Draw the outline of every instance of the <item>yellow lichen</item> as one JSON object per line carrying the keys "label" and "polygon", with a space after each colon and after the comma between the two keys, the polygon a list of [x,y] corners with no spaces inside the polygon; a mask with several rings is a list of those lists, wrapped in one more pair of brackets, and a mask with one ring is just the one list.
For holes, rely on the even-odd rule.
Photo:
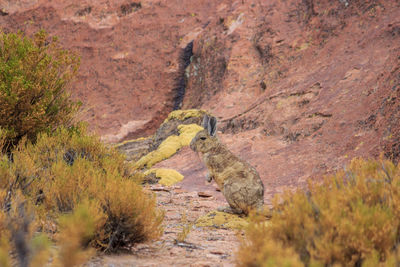
{"label": "yellow lichen", "polygon": [[165,120],[164,123],[168,122],[170,120],[175,119],[183,121],[184,120],[191,117],[202,117],[206,112],[202,110],[194,109],[189,109],[187,110],[176,110],[171,112]]}
{"label": "yellow lichen", "polygon": [[182,146],[186,146],[190,144],[191,141],[196,135],[199,131],[203,130],[203,127],[200,126],[196,124],[190,124],[188,125],[179,125],[178,128],[180,135],[179,135]]}
{"label": "yellow lichen", "polygon": [[202,127],[196,124],[190,124],[188,125],[179,125],[178,127],[180,134],[179,136],[175,135],[172,135],[167,138],[159,145],[158,149],[149,153],[138,160],[135,165],[137,168],[141,168],[145,167],[150,168],[155,164],[170,157],[176,153],[180,149],[184,146],[189,145],[191,141],[197,133],[199,131],[203,129]]}
{"label": "yellow lichen", "polygon": [[297,47],[298,51],[302,51],[307,49],[309,47],[309,43],[305,43],[301,44],[298,48]]}
{"label": "yellow lichen", "polygon": [[158,183],[167,186],[171,186],[183,180],[184,176],[177,171],[173,169],[159,168],[155,168],[149,170],[144,173],[146,176],[150,174],[154,173],[156,177],[160,179]]}
{"label": "yellow lichen", "polygon": [[239,215],[233,214],[217,211],[212,211],[207,214],[198,218],[195,224],[198,227],[212,227],[219,228],[238,229],[242,229],[248,225],[248,221],[244,218],[240,217]]}

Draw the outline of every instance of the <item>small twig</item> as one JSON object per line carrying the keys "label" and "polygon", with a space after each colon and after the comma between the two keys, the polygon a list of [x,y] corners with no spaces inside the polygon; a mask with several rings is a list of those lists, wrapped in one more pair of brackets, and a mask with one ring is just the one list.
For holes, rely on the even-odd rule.
{"label": "small twig", "polygon": [[264,102],[283,95],[286,94],[281,92],[274,95],[268,97],[266,96],[260,99],[254,103],[248,108],[246,110],[231,117],[223,120],[220,121],[223,122],[224,122],[232,120],[245,114],[256,108],[258,106]]}
{"label": "small twig", "polygon": [[174,242],[175,245],[181,247],[193,249],[204,249],[203,247],[195,245],[196,244],[185,242],[180,242],[175,239]]}
{"label": "small twig", "polygon": [[119,235],[120,229],[120,223],[118,223],[117,228],[113,233],[111,236],[107,247],[104,251],[105,252],[109,251],[110,249],[111,247],[112,249],[112,243],[113,243],[115,238],[118,233]]}
{"label": "small twig", "polygon": [[388,179],[385,179],[386,182],[390,184],[391,184],[392,180],[392,177],[390,176],[383,163],[382,164],[382,168]]}
{"label": "small twig", "polygon": [[169,192],[172,191],[168,188],[162,187],[150,187],[150,190],[155,191],[160,191]]}
{"label": "small twig", "polygon": [[265,96],[260,99],[259,99],[256,101],[248,108],[242,112],[239,113],[229,118],[221,120],[221,122],[225,122],[230,121],[247,113],[254,109],[258,106],[265,102],[273,99],[279,97],[286,97],[303,95],[309,93],[313,93],[313,91],[305,91],[290,93],[286,91],[287,92],[280,92],[273,95],[267,96]]}

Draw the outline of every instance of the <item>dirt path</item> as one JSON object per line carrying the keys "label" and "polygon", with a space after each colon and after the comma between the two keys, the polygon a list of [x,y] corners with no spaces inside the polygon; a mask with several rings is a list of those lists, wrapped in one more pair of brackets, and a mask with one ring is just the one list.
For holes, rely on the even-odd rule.
{"label": "dirt path", "polygon": [[[234,266],[235,257],[234,255],[238,245],[238,230],[227,229],[211,227],[202,227],[190,226],[198,218],[217,208],[226,204],[222,201],[212,196],[208,197],[200,197],[198,192],[189,192],[183,189],[179,186],[171,187],[161,187],[158,185],[151,189],[156,193],[159,207],[165,210],[164,229],[164,234],[158,241],[137,245],[132,249],[130,253],[100,257],[91,262],[88,266],[105,266],[109,267],[134,266]],[[191,229],[185,239],[185,242],[177,242],[178,236],[182,232],[184,227]]]}

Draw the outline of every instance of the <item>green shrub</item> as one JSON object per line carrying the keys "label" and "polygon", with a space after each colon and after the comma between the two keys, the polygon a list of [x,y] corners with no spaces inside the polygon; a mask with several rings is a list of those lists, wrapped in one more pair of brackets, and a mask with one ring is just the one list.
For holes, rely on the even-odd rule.
{"label": "green shrub", "polygon": [[[289,192],[275,199],[271,220],[268,226],[264,226],[265,221],[255,218],[247,231],[246,238],[241,244],[237,259],[240,266],[270,266],[266,262],[279,259],[284,254],[290,255],[292,260],[291,250],[295,252],[305,266],[331,266],[337,264],[341,266],[378,266],[390,266],[395,262],[399,263],[399,255],[396,250],[400,240],[400,167],[388,161],[381,161],[354,159],[348,169],[325,179],[322,185],[310,184],[307,192],[299,190],[293,193]],[[286,266],[297,266],[297,264],[289,264]]]}
{"label": "green shrub", "polygon": [[43,31],[39,31],[31,39],[20,33],[0,33],[0,126],[7,134],[6,141],[8,150],[19,142],[24,135],[33,142],[39,132],[52,130],[61,125],[68,126],[81,103],[72,101],[66,89],[69,83],[76,73],[79,66],[79,57],[68,51],[61,49],[56,38],[49,40],[48,35]]}
{"label": "green shrub", "polygon": [[4,185],[4,181],[0,181],[0,185],[8,187],[12,185],[23,190],[24,194],[35,203],[36,213],[40,222],[41,230],[50,233],[57,232],[56,222],[60,214],[71,212],[82,203],[90,203],[89,211],[94,221],[95,229],[94,234],[88,242],[93,246],[108,251],[112,251],[136,243],[159,237],[162,232],[161,223],[164,215],[157,209],[154,195],[144,191],[141,185],[142,175],[134,170],[131,164],[125,161],[125,156],[114,149],[104,146],[97,137],[88,135],[83,127],[79,126],[72,130],[61,127],[52,134],[43,133],[39,135],[35,144],[22,142],[13,154],[13,163],[3,161],[5,168],[0,168],[0,174],[8,181],[8,185]]}

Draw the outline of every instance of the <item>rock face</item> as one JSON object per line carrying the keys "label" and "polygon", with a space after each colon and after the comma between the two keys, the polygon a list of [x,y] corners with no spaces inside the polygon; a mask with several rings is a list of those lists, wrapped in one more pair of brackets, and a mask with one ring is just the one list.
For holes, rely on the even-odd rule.
{"label": "rock face", "polygon": [[[194,41],[192,62],[187,69],[188,81],[183,108],[202,108],[220,118],[220,137],[232,150],[257,168],[266,186],[266,203],[270,196],[289,188],[305,187],[307,178],[319,178],[324,174],[343,168],[354,157],[377,157],[381,154],[399,161],[399,140],[400,44],[399,3],[388,1],[352,1],[348,3],[337,1],[306,1],[263,1],[243,4],[237,0],[231,5],[219,4],[219,18],[210,23]],[[187,181],[187,186],[195,185],[203,190],[205,170],[198,171],[199,161],[187,149],[175,158],[163,163],[162,167],[175,166],[186,176],[203,182]]]}
{"label": "rock face", "polygon": [[[306,179],[342,168],[355,156],[376,157],[382,153],[398,162],[400,155],[400,20],[400,3],[396,1],[373,0],[335,1],[328,0],[214,1],[210,0],[116,1],[99,0],[73,1],[18,0],[8,2],[1,8],[0,25],[6,32],[21,29],[29,33],[44,27],[51,34],[58,35],[65,47],[75,50],[83,56],[80,75],[73,85],[74,95],[86,103],[84,117],[108,142],[148,135],[154,132],[173,107],[204,109],[219,118],[220,139],[235,153],[257,168],[266,188],[266,198],[288,187],[292,188],[305,185]],[[159,167],[172,167],[184,174],[183,187],[209,189],[204,183],[205,168],[194,152],[185,149],[169,160],[161,163]],[[183,103],[177,103],[184,91]]]}
{"label": "rock face", "polygon": [[143,1],[115,0],[85,0],[81,1],[47,0],[1,0],[0,27],[5,32],[21,30],[29,34],[44,28],[51,35],[57,35],[64,47],[76,51],[81,57],[81,65],[80,74],[72,85],[73,94],[85,104],[82,117],[89,122],[92,128],[101,134],[106,141],[116,142],[122,139],[148,135],[155,130],[175,105],[177,90],[184,72],[182,58],[185,48],[205,26],[216,13],[216,2],[211,0],[190,1],[186,0]]}

